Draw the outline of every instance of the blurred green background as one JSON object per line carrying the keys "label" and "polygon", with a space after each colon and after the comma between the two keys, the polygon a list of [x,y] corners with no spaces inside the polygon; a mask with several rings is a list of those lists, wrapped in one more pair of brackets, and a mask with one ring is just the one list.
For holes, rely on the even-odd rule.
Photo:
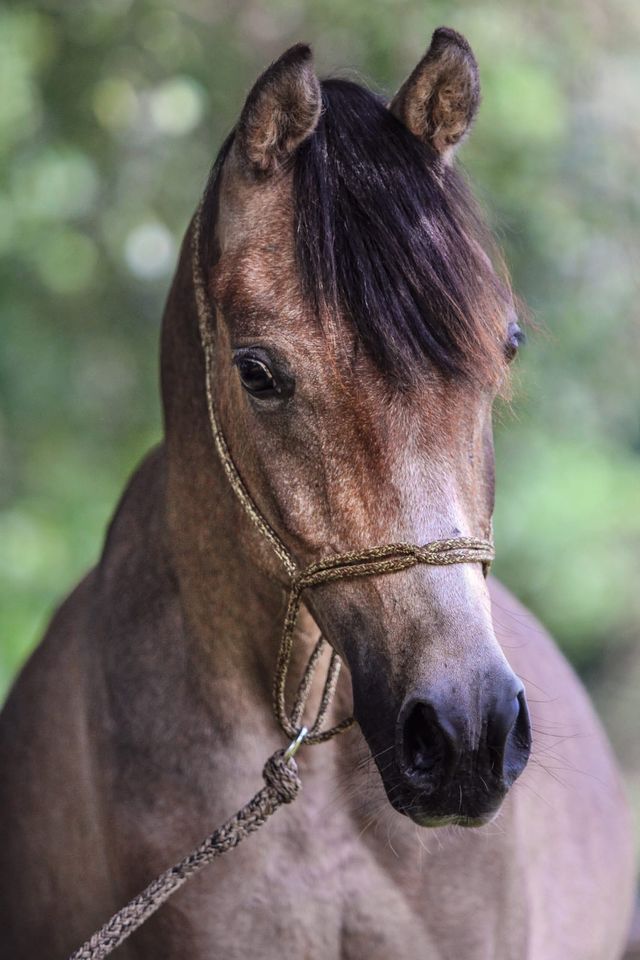
{"label": "blurred green background", "polygon": [[631,788],[640,796],[640,739],[637,735],[640,673],[640,326],[638,322],[640,255],[640,123],[640,4],[631,0],[404,2],[377,0],[226,2],[215,0],[90,0],[21,2],[0,7],[0,698],[37,641],[55,604],[98,555],[106,523],[129,472],[161,432],[157,376],[159,321],[178,246],[219,146],[257,73],[289,44],[300,39],[313,42],[320,72],[356,76],[390,93],[416,63],[436,25],[449,24],[467,35],[480,62],[485,101],[474,134],[461,155],[505,245],[515,284],[545,332],[533,333],[518,365],[515,401],[498,412],[497,572],[551,629],[589,685],[625,766]]}

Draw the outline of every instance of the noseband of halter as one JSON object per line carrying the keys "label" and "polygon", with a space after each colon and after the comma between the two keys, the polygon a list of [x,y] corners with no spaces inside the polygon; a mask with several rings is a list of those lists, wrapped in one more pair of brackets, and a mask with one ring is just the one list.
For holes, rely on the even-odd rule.
{"label": "noseband of halter", "polygon": [[320,636],[310,656],[297,690],[291,710],[287,710],[285,694],[287,676],[293,645],[294,634],[304,591],[310,588],[339,580],[398,572],[422,564],[439,566],[475,562],[481,563],[486,577],[494,556],[494,547],[492,541],[465,537],[432,541],[422,546],[404,542],[393,543],[325,558],[301,570],[288,549],[260,511],[244,483],[233,461],[218,420],[213,391],[214,345],[214,317],[202,269],[200,248],[203,199],[195,216],[192,228],[192,251],[193,279],[199,329],[205,360],[207,404],[211,431],[217,453],[231,487],[248,517],[271,547],[283,566],[290,582],[288,601],[276,667],[273,693],[274,711],[279,724],[286,736],[295,741],[311,744],[325,742],[354,724],[354,717],[348,717],[326,729],[322,729],[336,688],[341,665],[340,656],[332,649],[323,690],[315,717],[307,726],[303,726],[303,714],[311,688],[315,668],[322,655],[326,640]]}

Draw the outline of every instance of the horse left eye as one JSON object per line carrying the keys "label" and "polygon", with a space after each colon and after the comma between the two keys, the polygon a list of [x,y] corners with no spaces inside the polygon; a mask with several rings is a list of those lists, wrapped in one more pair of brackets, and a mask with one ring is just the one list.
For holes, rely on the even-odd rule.
{"label": "horse left eye", "polygon": [[243,387],[252,395],[263,397],[279,393],[277,383],[269,367],[262,361],[254,357],[244,356],[235,360]]}

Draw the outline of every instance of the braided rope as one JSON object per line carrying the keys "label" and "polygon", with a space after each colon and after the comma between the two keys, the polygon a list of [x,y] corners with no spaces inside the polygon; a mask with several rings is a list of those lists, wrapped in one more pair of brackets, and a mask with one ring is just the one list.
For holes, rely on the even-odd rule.
{"label": "braided rope", "polygon": [[291,803],[296,797],[301,787],[295,761],[285,759],[284,750],[279,750],[268,759],[263,770],[265,785],[242,809],[201,843],[199,847],[177,864],[163,873],[115,915],[81,947],[72,954],[69,960],[103,960],[156,911],[174,893],[189,879],[213,860],[236,846],[249,834],[259,829],[282,804]]}
{"label": "braided rope", "polygon": [[275,672],[273,691],[274,711],[280,727],[293,742],[286,751],[277,751],[267,762],[263,770],[265,785],[241,810],[211,835],[192,853],[162,874],[111,919],[71,956],[68,960],[102,960],[142,924],[186,881],[214,859],[236,846],[247,836],[259,828],[281,805],[295,800],[301,785],[292,755],[303,740],[310,745],[325,742],[348,729],[355,723],[354,717],[347,717],[329,728],[323,728],[338,682],[342,660],[332,649],[323,689],[314,719],[307,728],[302,722],[315,670],[327,643],[321,635],[316,642],[298,686],[291,712],[286,707],[286,683],[303,591],[316,586],[346,579],[400,572],[420,564],[441,565],[481,562],[486,576],[494,556],[493,542],[467,537],[436,540],[421,546],[399,542],[324,558],[300,571],[290,552],[259,510],[237,470],[218,422],[213,393],[214,350],[213,337],[213,320],[200,260],[201,202],[194,220],[192,238],[193,282],[200,334],[205,360],[206,392],[211,433],[216,450],[229,483],[248,517],[278,556],[290,580],[290,588]]}

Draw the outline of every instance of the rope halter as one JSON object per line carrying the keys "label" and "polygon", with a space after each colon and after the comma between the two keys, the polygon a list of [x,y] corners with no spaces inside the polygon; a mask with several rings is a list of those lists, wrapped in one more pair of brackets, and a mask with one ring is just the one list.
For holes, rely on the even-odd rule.
{"label": "rope halter", "polygon": [[275,716],[282,730],[292,742],[287,753],[290,758],[303,740],[309,744],[325,742],[354,724],[354,717],[348,717],[333,726],[323,729],[339,676],[341,661],[336,651],[332,650],[320,702],[313,720],[304,725],[303,718],[315,671],[326,642],[322,634],[313,648],[295,695],[291,711],[287,709],[285,692],[295,630],[304,591],[315,586],[345,579],[398,572],[419,565],[446,565],[476,562],[482,563],[485,577],[494,558],[494,547],[492,541],[466,537],[436,540],[421,546],[403,542],[389,544],[328,557],[300,570],[289,550],[265,518],[244,483],[235,465],[220,426],[213,393],[214,347],[214,319],[201,262],[201,220],[205,196],[196,213],[192,231],[192,251],[193,279],[199,329],[205,359],[206,393],[210,428],[216,451],[230,485],[246,514],[279,559],[290,582],[287,606],[274,678],[273,701]]}

